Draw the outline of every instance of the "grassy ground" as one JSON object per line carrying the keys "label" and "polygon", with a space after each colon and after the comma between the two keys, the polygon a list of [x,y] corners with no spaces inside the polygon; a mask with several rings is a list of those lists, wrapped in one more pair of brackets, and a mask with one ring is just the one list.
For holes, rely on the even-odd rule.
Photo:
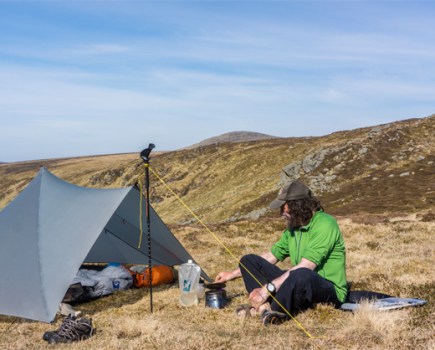
{"label": "grassy ground", "polygon": [[[321,305],[298,316],[297,320],[311,336],[292,321],[278,327],[263,328],[257,318],[244,321],[234,318],[233,310],[236,305],[246,302],[246,295],[235,297],[225,310],[212,310],[201,305],[186,309],[178,306],[178,286],[158,287],[154,294],[155,313],[149,314],[149,298],[147,289],[122,291],[114,295],[81,305],[77,309],[93,319],[98,331],[94,337],[82,343],[51,346],[55,348],[126,349],[285,349],[435,349],[434,328],[434,250],[433,246],[435,189],[433,180],[435,115],[427,118],[337,133],[315,138],[292,138],[234,144],[222,144],[164,153],[153,153],[152,167],[195,212],[208,223],[216,223],[209,227],[238,258],[247,253],[266,251],[279,238],[284,223],[265,210],[285,179],[282,168],[293,178],[299,178],[307,182],[331,214],[349,216],[339,218],[347,247],[347,276],[354,289],[368,289],[398,296],[428,299],[429,303],[422,307],[382,313],[370,310],[369,306],[356,313],[346,313]],[[143,178],[143,166],[137,154],[114,155],[33,161],[0,165],[0,208],[4,207],[29,183],[42,165],[61,178],[81,186],[100,188],[132,185]],[[199,225],[178,226],[174,224],[194,222],[190,215],[153,175],[151,196],[154,207],[175,234],[210,276],[214,277],[219,271],[234,268],[237,262]],[[53,325],[0,316],[0,349],[46,349],[48,344],[42,340],[42,334],[59,326],[63,318],[58,317]],[[241,280],[228,283],[227,293],[235,295],[245,292]],[[385,217],[386,213],[396,213],[394,218]],[[405,217],[403,213],[416,213]]]}
{"label": "grassy ground", "polygon": [[[240,279],[227,284],[227,294],[235,296],[227,308],[220,310],[206,308],[203,303],[195,307],[183,308],[178,305],[178,286],[160,286],[154,289],[154,314],[149,313],[149,297],[147,289],[133,289],[119,292],[111,296],[77,306],[76,309],[92,319],[97,329],[96,335],[90,339],[75,344],[49,346],[50,348],[93,349],[289,349],[435,349],[434,326],[434,288],[435,276],[433,271],[434,249],[431,240],[435,227],[435,222],[422,220],[417,216],[393,218],[384,218],[367,216],[352,220],[348,218],[338,218],[347,244],[348,279],[355,289],[368,289],[403,297],[417,297],[430,301],[425,306],[386,312],[372,311],[368,305],[356,313],[338,311],[327,305],[321,305],[298,316],[297,320],[311,336],[307,335],[293,320],[279,326],[263,327],[258,319],[238,320],[232,311],[236,305],[246,302],[244,290]],[[264,252],[278,238],[284,223],[278,219],[263,219],[258,221],[244,221],[218,225],[210,227],[237,257],[249,252]],[[215,276],[218,271],[234,268],[235,262],[225,251],[201,226],[176,226],[171,229],[211,277]],[[10,317],[0,316],[0,349],[45,349],[49,345],[41,339],[44,332],[58,327],[63,319],[59,315],[53,325]]]}

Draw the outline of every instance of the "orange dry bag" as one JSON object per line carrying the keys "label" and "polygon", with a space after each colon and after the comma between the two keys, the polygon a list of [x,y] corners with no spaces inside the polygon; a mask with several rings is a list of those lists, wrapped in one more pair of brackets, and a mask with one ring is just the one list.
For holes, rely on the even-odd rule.
{"label": "orange dry bag", "polygon": [[[174,279],[173,269],[164,265],[152,266],[152,287],[160,284],[169,283],[173,283]],[[135,286],[139,288],[140,287],[146,287],[150,285],[149,270],[147,267],[142,273],[136,272],[133,275],[133,281]]]}

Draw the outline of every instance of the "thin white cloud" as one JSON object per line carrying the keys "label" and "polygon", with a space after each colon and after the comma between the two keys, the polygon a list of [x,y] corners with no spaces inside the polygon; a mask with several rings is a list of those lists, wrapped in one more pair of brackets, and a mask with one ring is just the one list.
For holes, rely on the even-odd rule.
{"label": "thin white cloud", "polygon": [[61,52],[65,54],[85,56],[119,54],[127,53],[131,51],[131,47],[124,45],[117,44],[111,43],[97,43],[79,47],[75,47],[64,49]]}
{"label": "thin white cloud", "polygon": [[[435,106],[435,46],[429,33],[434,33],[434,25],[426,22],[419,30],[418,18],[427,19],[428,15],[421,10],[413,21],[407,17],[403,25],[396,19],[402,15],[395,10],[394,17],[387,18],[374,11],[379,5],[358,3],[340,6],[324,5],[325,14],[312,3],[297,16],[298,3],[271,3],[264,13],[250,9],[248,4],[234,3],[235,9],[217,4],[178,4],[169,6],[153,3],[127,3],[120,9],[112,4],[91,4],[88,8],[76,3],[41,6],[60,15],[71,14],[71,20],[64,22],[43,17],[19,23],[9,19],[5,26],[14,30],[0,32],[0,120],[4,137],[0,140],[0,160],[26,159],[27,147],[17,156],[11,155],[7,145],[31,142],[40,145],[27,158],[39,158],[48,150],[56,149],[59,154],[86,154],[124,152],[139,148],[150,139],[166,149],[181,147],[224,132],[243,129],[285,136],[318,135],[342,129],[432,113]],[[76,25],[83,14],[96,21],[91,25]],[[36,35],[21,35],[32,28],[43,31],[42,40]],[[252,8],[260,8],[262,3],[254,3]],[[346,22],[333,22],[332,17]],[[311,19],[307,14],[318,13]],[[246,5],[245,12],[238,11]]]}
{"label": "thin white cloud", "polygon": [[67,119],[67,120],[58,119],[52,120],[54,119],[45,119],[47,120],[41,119],[43,120],[35,120],[35,121],[31,123],[32,127],[44,128],[55,129],[59,130],[60,129],[69,129],[67,130],[75,129],[79,129],[88,128],[94,125],[94,123],[87,122],[83,121]]}

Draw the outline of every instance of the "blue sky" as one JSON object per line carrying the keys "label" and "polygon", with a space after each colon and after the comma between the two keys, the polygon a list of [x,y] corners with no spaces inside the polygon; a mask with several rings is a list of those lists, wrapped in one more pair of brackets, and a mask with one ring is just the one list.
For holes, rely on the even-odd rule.
{"label": "blue sky", "polygon": [[187,146],[213,136],[232,131],[254,131],[283,137],[324,135],[336,131],[380,124],[415,117],[424,117],[435,113],[435,1],[98,1],[0,1],[0,162],[140,151],[152,141],[157,145],[156,150],[169,150]]}

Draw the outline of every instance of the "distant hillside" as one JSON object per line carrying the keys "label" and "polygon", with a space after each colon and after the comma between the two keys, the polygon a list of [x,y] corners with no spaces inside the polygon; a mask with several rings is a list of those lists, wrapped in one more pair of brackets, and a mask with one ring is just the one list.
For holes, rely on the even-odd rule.
{"label": "distant hillside", "polygon": [[188,147],[187,148],[189,149],[197,147],[210,145],[224,143],[232,143],[243,142],[256,141],[277,138],[274,136],[255,132],[241,131],[234,131],[217,136],[209,138]]}
{"label": "distant hillside", "polygon": [[[327,211],[335,215],[355,215],[374,214],[385,215],[429,212],[435,206],[435,114],[429,117],[334,133],[320,137],[288,138],[274,138],[249,142],[223,143],[151,155],[151,167],[205,222],[214,223],[244,219],[254,219],[261,216],[276,215],[268,209],[268,205],[283,184],[294,179],[300,179],[309,185],[321,200]],[[22,190],[43,165],[60,177],[77,185],[93,187],[115,187],[131,185],[143,178],[144,168],[138,154],[119,155],[62,159],[4,164],[0,166],[0,208],[4,206]],[[192,221],[192,217],[156,178],[151,176],[152,204],[167,223],[187,223]]]}

